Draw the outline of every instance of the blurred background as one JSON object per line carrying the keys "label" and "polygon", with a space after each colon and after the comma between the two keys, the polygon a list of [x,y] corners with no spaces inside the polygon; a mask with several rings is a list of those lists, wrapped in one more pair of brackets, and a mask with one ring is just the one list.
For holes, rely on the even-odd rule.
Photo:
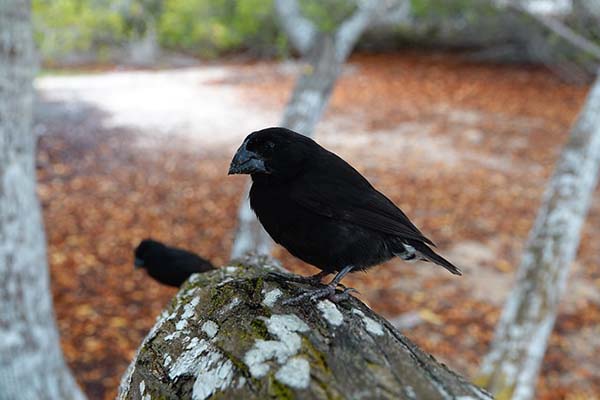
{"label": "blurred background", "polygon": [[[37,95],[34,129],[39,136],[38,181],[48,240],[53,297],[65,356],[76,378],[90,399],[114,399],[120,379],[146,332],[177,290],[160,285],[133,267],[133,249],[142,238],[151,237],[198,253],[220,266],[228,262],[236,230],[238,209],[244,193],[245,177],[227,177],[227,165],[240,142],[251,131],[280,124],[297,79],[309,76],[321,54],[314,44],[334,35],[369,4],[349,0],[301,1],[242,0],[33,0],[33,23],[41,68],[35,81]],[[314,131],[315,139],[350,162],[409,215],[445,256],[464,269],[460,279],[428,264],[408,264],[396,260],[346,279],[368,305],[397,325],[411,340],[463,375],[474,378],[489,347],[501,310],[513,285],[524,246],[557,159],[597,74],[600,39],[600,2],[596,0],[535,0],[518,2],[474,0],[384,0],[386,9],[370,16],[343,57],[337,53],[333,95]],[[600,201],[596,190],[582,233],[582,238],[537,382],[537,399],[600,399]],[[273,254],[294,272],[308,274],[316,271],[275,246]],[[315,36],[294,38],[294,29],[309,20]]]}

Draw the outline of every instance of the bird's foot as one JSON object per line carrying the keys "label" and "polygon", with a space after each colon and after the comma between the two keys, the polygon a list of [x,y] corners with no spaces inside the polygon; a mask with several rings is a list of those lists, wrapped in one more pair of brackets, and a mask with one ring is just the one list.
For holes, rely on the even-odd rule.
{"label": "bird's foot", "polygon": [[335,295],[335,286],[328,285],[321,288],[306,291],[300,295],[286,300],[281,304],[285,305],[289,305],[298,304],[306,300],[313,301],[324,298],[327,298]]}
{"label": "bird's foot", "polygon": [[358,293],[358,290],[351,288],[347,287],[343,287],[343,291],[340,293],[334,293],[334,295],[329,298],[333,303],[336,303],[344,300],[348,300],[351,296],[350,293],[354,292]]}
{"label": "bird's foot", "polygon": [[294,281],[294,282],[304,277],[301,277],[297,276],[290,273],[281,272],[277,271],[270,271],[266,274],[277,278],[279,278],[288,281]]}
{"label": "bird's foot", "polygon": [[336,292],[336,287],[333,285],[327,285],[321,288],[307,291],[298,296],[286,300],[281,304],[286,305],[291,305],[298,304],[306,300],[311,301],[315,301],[323,299],[328,299],[335,303],[343,300],[347,300],[350,296],[350,292],[357,292],[356,289],[344,287],[343,291],[339,293]]}
{"label": "bird's foot", "polygon": [[306,284],[311,284],[309,285],[315,286],[321,283],[321,279],[328,274],[323,272],[313,275],[307,277],[284,273],[272,271],[267,274],[289,281]]}

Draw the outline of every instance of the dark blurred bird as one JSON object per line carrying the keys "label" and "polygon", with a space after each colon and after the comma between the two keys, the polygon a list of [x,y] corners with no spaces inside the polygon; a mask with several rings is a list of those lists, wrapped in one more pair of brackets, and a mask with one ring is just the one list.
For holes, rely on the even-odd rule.
{"label": "dark blurred bird", "polygon": [[406,261],[419,260],[430,261],[445,268],[453,274],[462,275],[459,269],[429,248],[436,245],[419,231],[403,212],[384,195],[378,191],[355,169],[335,154],[325,149],[311,139],[288,129],[275,127],[251,133],[237,151],[230,165],[229,174],[251,174],[250,204],[261,223],[274,241],[286,248],[293,255],[323,271],[310,278],[315,281],[328,274],[337,273],[333,280],[324,288],[312,291],[290,301],[296,302],[306,298],[314,299],[325,298],[338,299],[335,290],[342,278],[349,272],[363,270],[397,256]]}
{"label": "dark blurred bird", "polygon": [[135,258],[134,262],[135,268],[141,268],[146,269],[148,274],[153,278],[159,282],[166,285],[178,287],[189,278],[191,274],[206,272],[214,269],[214,266],[208,261],[191,252],[181,249],[168,246],[160,242],[150,239],[144,239],[137,247],[134,252]]}

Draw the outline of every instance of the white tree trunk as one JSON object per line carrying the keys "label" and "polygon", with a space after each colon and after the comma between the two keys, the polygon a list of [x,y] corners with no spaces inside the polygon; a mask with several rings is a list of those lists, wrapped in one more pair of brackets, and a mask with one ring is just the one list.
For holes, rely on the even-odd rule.
{"label": "white tree trunk", "polygon": [[542,204],[531,232],[517,274],[517,282],[506,303],[496,330],[490,351],[483,360],[480,377],[477,382],[502,398],[523,400],[533,398],[538,373],[556,317],[559,301],[566,285],[570,265],[574,260],[579,243],[581,231],[598,178],[600,163],[600,77],[598,77],[568,141],[561,154],[554,173],[547,187]]}
{"label": "white tree trunk", "polygon": [[71,375],[62,356],[50,295],[45,242],[40,208],[36,194],[34,157],[36,140],[31,128],[32,98],[32,80],[34,72],[34,61],[30,19],[30,2],[23,0],[0,0],[0,400],[84,399]]}
{"label": "white tree trunk", "polygon": [[158,39],[158,35],[155,18],[148,16],[147,19],[145,32],[142,37],[138,38],[129,44],[130,62],[136,66],[145,67],[149,67],[155,65],[160,56],[160,51],[161,51]]}
{"label": "white tree trunk", "polygon": [[[326,35],[318,32],[314,25],[300,14],[296,0],[277,0],[275,4],[280,23],[293,44],[301,54],[307,58],[308,64],[297,81],[282,118],[281,125],[308,136],[312,136],[314,129],[322,114],[330,98],[333,88],[341,70],[355,44],[364,31],[387,5],[383,0],[360,2],[357,11],[341,24],[333,36]],[[272,246],[271,240],[258,221],[251,209],[248,200],[249,186],[247,186],[238,214],[238,226],[232,247],[231,258],[238,258],[249,252],[268,253]]]}

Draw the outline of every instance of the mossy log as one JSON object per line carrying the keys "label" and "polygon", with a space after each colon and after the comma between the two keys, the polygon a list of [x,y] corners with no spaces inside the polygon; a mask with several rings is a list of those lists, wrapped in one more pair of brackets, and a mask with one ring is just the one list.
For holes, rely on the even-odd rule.
{"label": "mossy log", "polygon": [[193,275],[161,315],[141,346],[122,380],[118,398],[123,399],[321,399],[491,399],[488,394],[470,383],[419,349],[385,320],[354,297],[335,304],[328,300],[300,305],[282,305],[283,300],[297,294],[309,285],[292,282],[271,273],[278,268],[273,262],[263,258],[249,259],[209,273]]}

